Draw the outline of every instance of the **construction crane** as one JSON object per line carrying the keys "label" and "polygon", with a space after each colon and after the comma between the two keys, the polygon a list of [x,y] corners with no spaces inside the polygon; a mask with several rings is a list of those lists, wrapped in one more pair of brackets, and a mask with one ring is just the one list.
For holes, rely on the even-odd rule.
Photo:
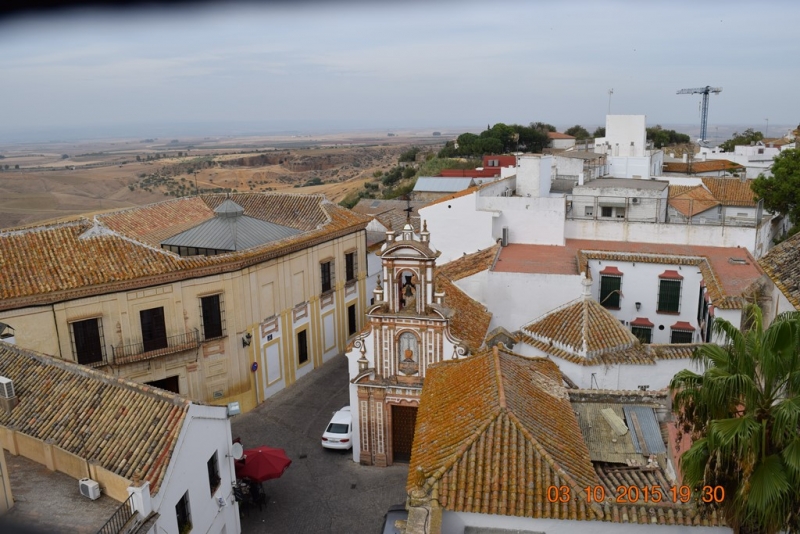
{"label": "construction crane", "polygon": [[708,113],[708,99],[710,93],[718,94],[722,91],[722,87],[715,87],[705,86],[707,87],[683,89],[677,91],[677,94],[703,94],[701,114],[701,125],[700,142],[706,142]]}

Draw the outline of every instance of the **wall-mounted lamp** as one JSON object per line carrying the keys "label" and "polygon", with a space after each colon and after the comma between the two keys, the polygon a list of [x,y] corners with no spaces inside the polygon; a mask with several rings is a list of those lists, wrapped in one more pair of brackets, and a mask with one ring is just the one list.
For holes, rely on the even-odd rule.
{"label": "wall-mounted lamp", "polygon": [[243,347],[246,347],[251,345],[252,339],[252,334],[248,332],[242,338],[242,343]]}
{"label": "wall-mounted lamp", "polygon": [[640,310],[641,306],[641,302],[636,302],[635,305],[637,312]]}

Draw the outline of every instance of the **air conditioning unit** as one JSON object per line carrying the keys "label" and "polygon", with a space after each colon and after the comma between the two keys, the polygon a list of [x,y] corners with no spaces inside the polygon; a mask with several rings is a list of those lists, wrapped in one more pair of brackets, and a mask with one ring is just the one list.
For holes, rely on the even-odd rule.
{"label": "air conditioning unit", "polygon": [[0,376],[0,397],[8,399],[11,399],[15,397],[15,393],[12,380],[8,378]]}
{"label": "air conditioning unit", "polygon": [[640,200],[639,198],[635,197],[634,196],[631,200],[632,204],[639,204]]}
{"label": "air conditioning unit", "polygon": [[79,479],[80,494],[93,500],[97,499],[101,496],[101,492],[99,484],[95,481],[91,479],[87,478]]}

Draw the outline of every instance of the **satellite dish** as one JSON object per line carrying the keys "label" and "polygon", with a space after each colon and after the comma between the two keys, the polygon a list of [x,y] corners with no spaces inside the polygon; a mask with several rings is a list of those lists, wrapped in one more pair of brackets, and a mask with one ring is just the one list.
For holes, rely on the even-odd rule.
{"label": "satellite dish", "polygon": [[243,446],[239,443],[233,443],[232,446],[231,451],[231,455],[235,460],[239,460],[242,459],[243,455]]}

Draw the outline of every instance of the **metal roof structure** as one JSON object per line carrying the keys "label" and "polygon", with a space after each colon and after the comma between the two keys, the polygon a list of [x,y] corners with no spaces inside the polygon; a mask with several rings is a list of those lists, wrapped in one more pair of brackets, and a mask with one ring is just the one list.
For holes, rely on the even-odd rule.
{"label": "metal roof structure", "polygon": [[473,186],[475,182],[472,178],[466,177],[419,177],[414,187],[413,191],[418,192],[430,192],[453,193],[458,192]]}
{"label": "metal roof structure", "polygon": [[226,251],[237,251],[255,247],[302,233],[300,230],[243,215],[244,209],[238,204],[228,198],[214,210],[216,216],[187,230],[166,239],[161,242],[162,247],[170,246],[177,247],[188,247]]}
{"label": "metal roof structure", "polygon": [[[589,450],[590,457],[593,462],[606,462],[624,464],[632,462],[644,462],[648,454],[655,454],[660,461],[667,452],[653,408],[648,406],[612,403],[574,402],[572,406],[577,416],[580,428]],[[604,410],[613,414],[615,419],[619,418],[620,428],[615,429],[609,421],[608,415],[604,415]],[[646,445],[644,453],[639,441],[640,433]],[[632,414],[636,414],[637,424],[633,424]],[[627,432],[623,434],[619,431],[627,425]]]}

